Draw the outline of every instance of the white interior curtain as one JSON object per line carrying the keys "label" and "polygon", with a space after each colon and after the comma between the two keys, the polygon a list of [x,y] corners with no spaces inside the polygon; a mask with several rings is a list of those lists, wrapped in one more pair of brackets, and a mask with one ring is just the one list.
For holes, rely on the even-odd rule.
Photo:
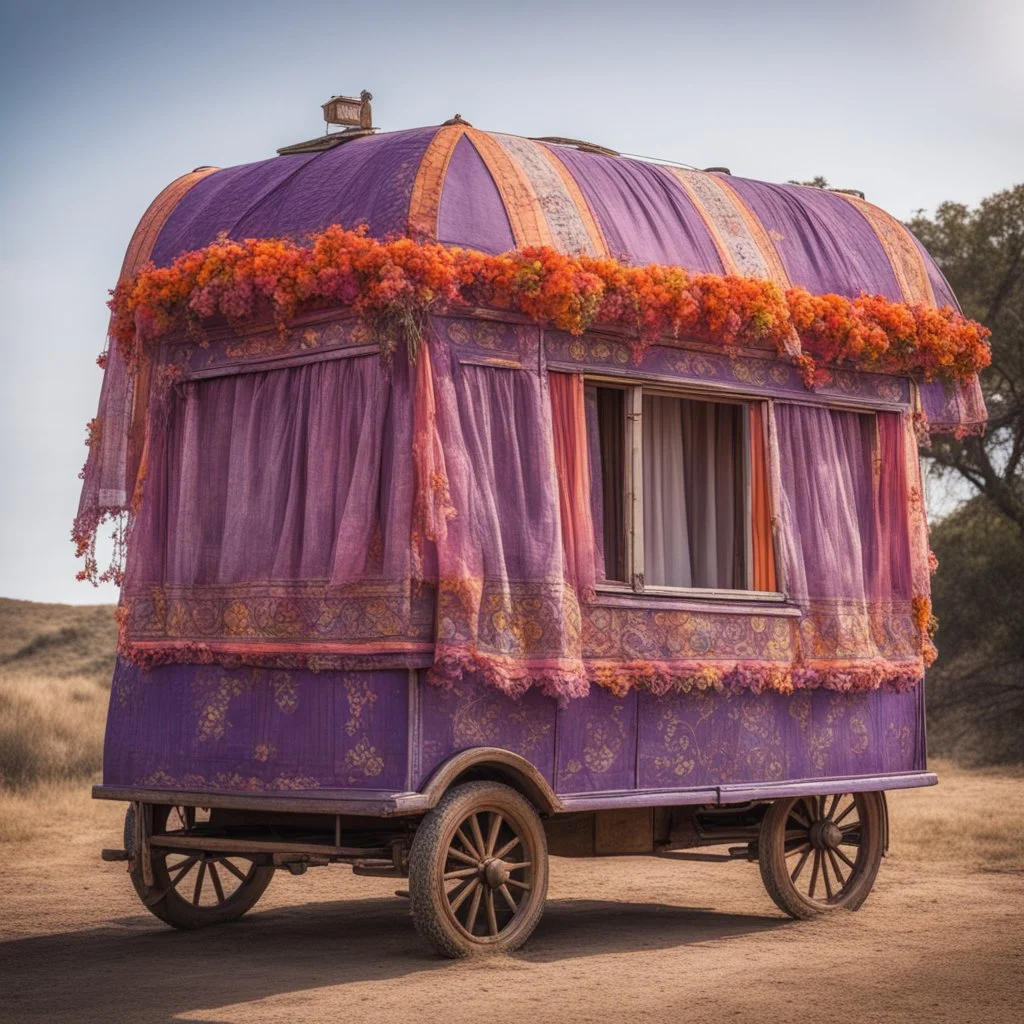
{"label": "white interior curtain", "polygon": [[659,396],[643,396],[644,516],[644,578],[649,585],[713,588],[742,588],[743,519],[740,499],[741,412],[739,406]]}
{"label": "white interior curtain", "polygon": [[693,585],[687,517],[687,500],[684,458],[682,403],[676,398],[644,395],[642,417],[643,431],[644,541],[644,562],[645,582],[652,585],[689,587]]}

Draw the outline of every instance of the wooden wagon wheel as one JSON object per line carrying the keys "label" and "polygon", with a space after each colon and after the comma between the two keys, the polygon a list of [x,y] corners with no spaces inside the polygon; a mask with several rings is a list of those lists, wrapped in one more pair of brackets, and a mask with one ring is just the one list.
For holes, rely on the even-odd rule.
{"label": "wooden wagon wheel", "polygon": [[[182,852],[152,848],[153,886],[146,886],[139,863],[134,862],[131,874],[133,884],[144,905],[157,917],[176,928],[189,930],[238,919],[254,906],[268,886],[274,874],[273,866],[257,864],[245,857],[193,850]],[[153,831],[172,833],[187,827],[192,809],[154,805],[153,810]],[[135,837],[134,808],[130,807],[126,816],[124,836],[126,850],[132,851]]]}
{"label": "wooden wagon wheel", "polygon": [[761,875],[769,895],[782,910],[796,918],[807,919],[837,909],[858,910],[870,892],[878,871],[884,847],[884,803],[881,793],[856,793],[782,799],[774,802],[763,819],[758,844]]}
{"label": "wooden wagon wheel", "polygon": [[421,936],[444,956],[459,957],[478,951],[492,950],[509,951],[517,948],[531,935],[544,910],[548,877],[546,836],[537,813],[525,798],[506,785],[490,782],[472,782],[453,788],[425,818],[414,836],[410,859],[410,895],[413,920]]}

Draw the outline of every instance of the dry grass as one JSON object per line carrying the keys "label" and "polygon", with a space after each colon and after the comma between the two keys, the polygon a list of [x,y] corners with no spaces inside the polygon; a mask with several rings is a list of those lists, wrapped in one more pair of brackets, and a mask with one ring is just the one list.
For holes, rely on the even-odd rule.
{"label": "dry grass", "polygon": [[80,816],[83,809],[80,798],[101,769],[103,732],[116,644],[116,629],[112,607],[49,605],[0,599],[0,843],[25,839],[34,832],[40,804]]}
{"label": "dry grass", "polygon": [[62,679],[45,678],[31,675],[12,677],[0,674],[0,789],[19,789],[39,783],[88,778],[101,769],[102,739],[109,691],[94,680],[78,676]]}
{"label": "dry grass", "polygon": [[979,870],[1024,872],[1024,768],[964,769],[947,762],[937,761],[929,766],[939,774],[939,785],[931,788],[896,792],[889,795],[893,854],[897,856],[920,861],[956,861]]}

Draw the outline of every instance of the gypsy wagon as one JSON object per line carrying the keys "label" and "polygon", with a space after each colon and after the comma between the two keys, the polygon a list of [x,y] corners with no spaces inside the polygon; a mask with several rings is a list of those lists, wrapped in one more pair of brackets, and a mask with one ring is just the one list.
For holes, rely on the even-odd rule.
{"label": "gypsy wagon", "polygon": [[120,634],[98,798],[129,802],[123,847],[103,856],[126,861],[142,903],[167,923],[184,929],[237,919],[256,903],[275,872],[344,863],[361,873],[407,877],[413,920],[442,954],[518,947],[532,932],[544,908],[549,856],[651,855],[717,845],[758,864],[771,899],[796,918],[862,905],[887,847],[886,790],[935,784],[925,762],[924,671],[931,659],[928,544],[917,447],[929,432],[984,429],[977,372],[988,360],[984,329],[963,318],[940,271],[903,225],[854,193],[771,183],[629,158],[587,143],[482,132],[457,117],[440,126],[378,134],[367,123],[248,165],[186,173],[155,199],[132,239],[115,295],[104,382],[75,532],[87,577],[99,577],[94,534],[109,519],[125,566],[104,572],[121,583]]}

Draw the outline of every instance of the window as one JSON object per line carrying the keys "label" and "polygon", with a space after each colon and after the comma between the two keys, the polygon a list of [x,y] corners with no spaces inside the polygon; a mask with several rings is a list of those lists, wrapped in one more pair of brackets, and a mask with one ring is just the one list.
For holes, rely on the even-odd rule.
{"label": "window", "polygon": [[598,553],[598,580],[611,587],[667,593],[689,590],[774,593],[776,586],[768,507],[762,422],[764,403],[735,400],[710,400],[659,388],[601,383],[587,387],[587,413],[592,485],[592,505]]}

